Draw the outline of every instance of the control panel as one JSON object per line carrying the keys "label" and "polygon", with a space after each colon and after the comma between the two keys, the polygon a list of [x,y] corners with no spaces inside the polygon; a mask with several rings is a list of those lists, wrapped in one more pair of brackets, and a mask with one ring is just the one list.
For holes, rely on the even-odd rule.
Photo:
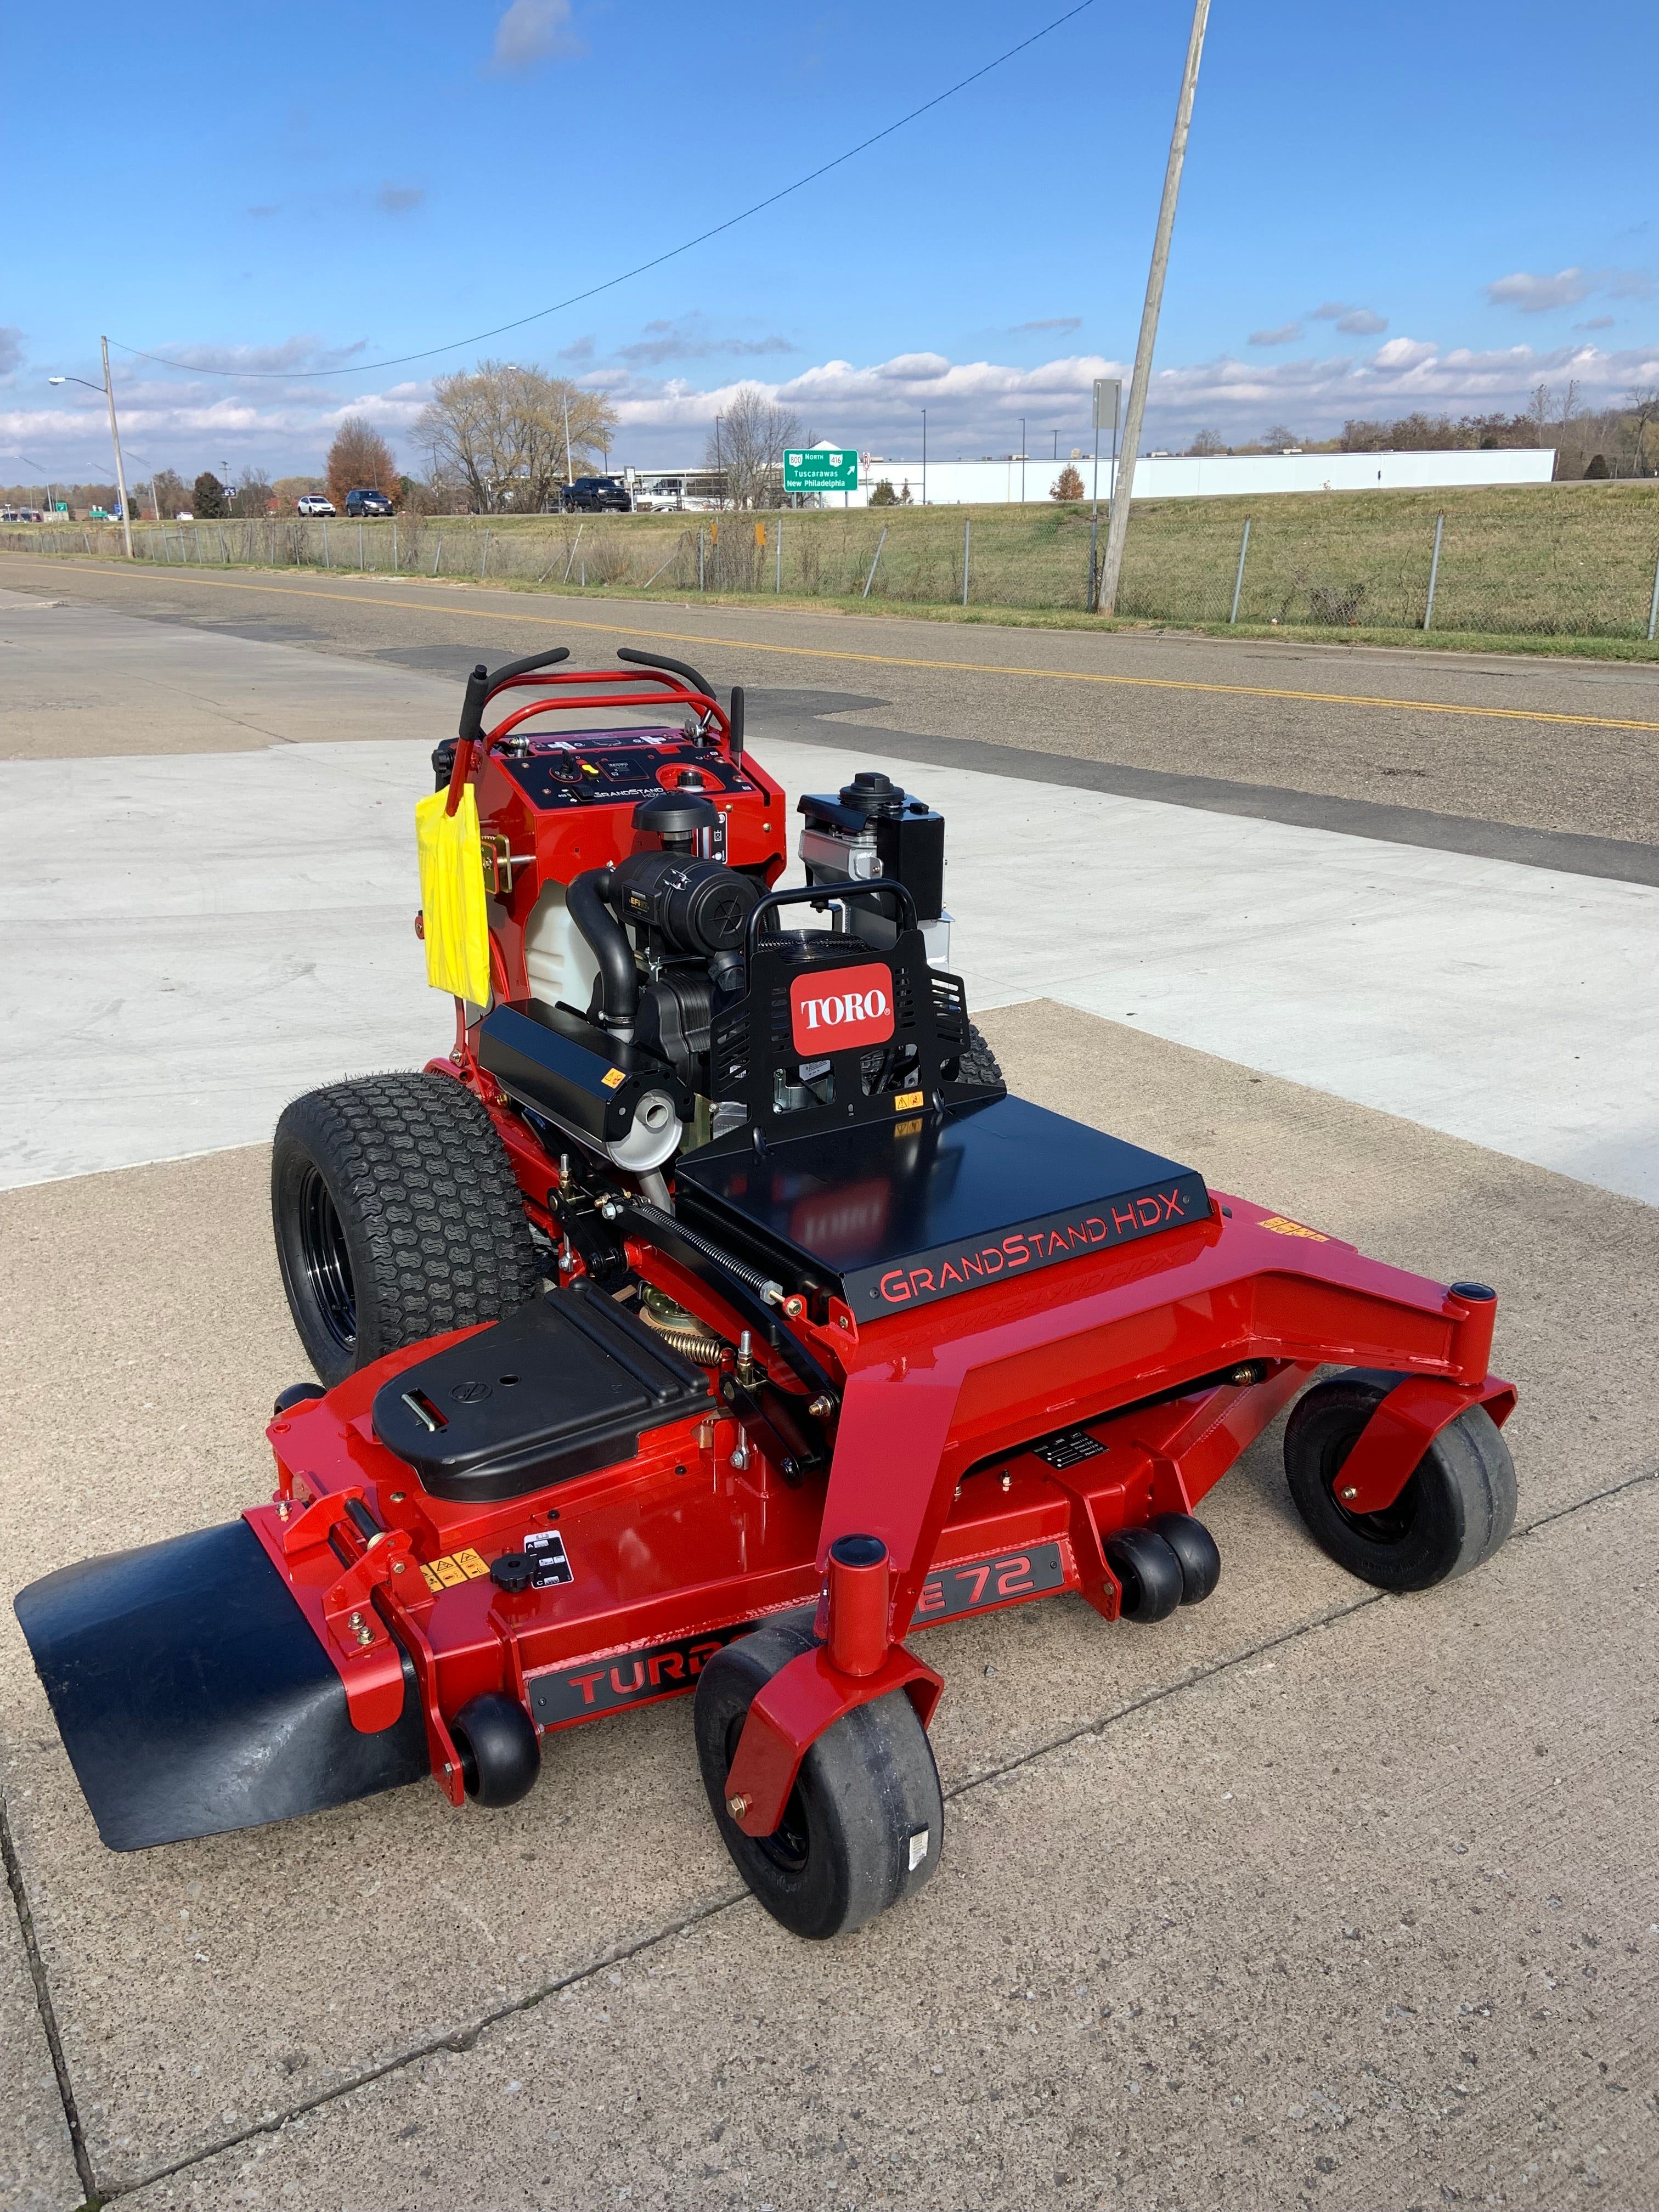
{"label": "control panel", "polygon": [[723,755],[678,732],[642,731],[636,735],[608,731],[594,732],[592,743],[578,733],[562,737],[533,737],[501,748],[495,757],[532,806],[542,811],[595,805],[624,805],[657,797],[665,791],[696,793],[716,800],[724,796],[762,793],[762,786],[733,766]]}

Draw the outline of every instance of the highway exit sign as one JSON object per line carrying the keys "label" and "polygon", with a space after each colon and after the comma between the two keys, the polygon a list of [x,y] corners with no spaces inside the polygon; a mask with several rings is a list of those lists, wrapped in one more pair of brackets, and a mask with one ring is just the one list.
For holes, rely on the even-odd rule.
{"label": "highway exit sign", "polygon": [[853,490],[858,484],[858,450],[820,446],[805,449],[787,450],[784,458],[784,489],[787,493],[815,493]]}

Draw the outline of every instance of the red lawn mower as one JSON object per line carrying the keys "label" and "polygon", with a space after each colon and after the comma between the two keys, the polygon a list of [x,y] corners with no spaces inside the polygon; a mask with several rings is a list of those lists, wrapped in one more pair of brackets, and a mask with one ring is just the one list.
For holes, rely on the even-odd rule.
{"label": "red lawn mower", "polygon": [[1010,1096],[949,965],[942,817],[877,772],[800,802],[805,887],[785,890],[786,797],[744,745],[744,711],[684,664],[624,649],[622,670],[570,671],[564,649],[470,678],[459,735],[434,756],[447,814],[472,794],[488,904],[489,1002],[458,1000],[454,1048],[422,1072],[342,1082],[296,1100],[279,1121],[272,1164],[276,1241],[294,1320],[321,1382],[284,1391],[270,1428],[276,1491],[237,1522],[58,1571],[24,1589],[15,1606],[103,1840],[127,1850],[306,1814],[428,1775],[454,1802],[505,1807],[527,1794],[558,1731],[689,1692],[714,1819],[745,1882],[781,1923],[811,1938],[845,1932],[921,1887],[939,1862],[944,1807],[927,1729],[943,1683],[912,1644],[928,1624],[1073,1589],[1106,1621],[1158,1622],[1215,1589],[1220,1558],[1194,1508],[1293,1398],[1284,1449],[1291,1492],[1315,1541],[1359,1578],[1394,1591],[1426,1589],[1489,1558],[1513,1525],[1515,1474],[1500,1431],[1516,1393],[1488,1373],[1494,1291],[1402,1274],[1312,1227],[1207,1188],[1200,1173]]}

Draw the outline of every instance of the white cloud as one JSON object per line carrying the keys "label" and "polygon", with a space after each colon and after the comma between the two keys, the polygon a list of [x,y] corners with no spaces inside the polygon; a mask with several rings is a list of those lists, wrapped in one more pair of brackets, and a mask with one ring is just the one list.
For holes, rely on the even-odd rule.
{"label": "white cloud", "polygon": [[647,323],[642,339],[617,349],[616,359],[635,364],[660,365],[669,361],[715,356],[752,357],[790,353],[798,350],[787,338],[775,334],[758,338],[709,337],[702,328],[701,317],[690,316],[676,322],[665,319]]}
{"label": "white cloud", "polygon": [[1279,347],[1297,342],[1304,336],[1304,326],[1299,321],[1293,321],[1282,325],[1253,331],[1249,336],[1249,342],[1252,346],[1267,349]]}
{"label": "white cloud", "polygon": [[528,70],[544,60],[578,54],[586,50],[572,29],[570,0],[513,0],[497,23],[490,67],[495,73],[516,74]]}
{"label": "white cloud", "polygon": [[1310,312],[1310,319],[1331,321],[1344,334],[1360,336],[1377,335],[1387,328],[1387,319],[1376,313],[1373,310],[1343,301],[1326,301]]}
{"label": "white cloud", "polygon": [[1571,267],[1546,276],[1517,271],[1486,284],[1488,303],[1494,306],[1513,306],[1526,313],[1547,312],[1579,304],[1595,287],[1595,279],[1581,268]]}
{"label": "white cloud", "polygon": [[[1434,412],[1520,411],[1538,381],[1577,379],[1583,405],[1613,405],[1632,384],[1659,382],[1659,344],[1606,352],[1584,337],[1559,348],[1450,349],[1402,336],[1369,353],[1269,360],[1222,358],[1157,368],[1149,402],[1146,444],[1177,447],[1206,426],[1232,443],[1259,434],[1266,422],[1294,422],[1308,437],[1330,434],[1349,416],[1394,415],[1418,407]],[[811,430],[908,461],[920,455],[921,408],[927,408],[929,448],[942,457],[1012,450],[1024,415],[1033,454],[1047,451],[1051,428],[1059,428],[1061,449],[1087,445],[1091,387],[1097,376],[1128,377],[1128,364],[1095,355],[1064,356],[1030,367],[918,351],[868,363],[825,360],[761,388],[799,414]],[[272,474],[318,466],[342,416],[366,414],[407,463],[415,458],[409,434],[431,387],[416,380],[362,395],[341,384],[210,385],[205,379],[170,379],[138,363],[120,374],[123,436],[138,471],[172,465],[190,478],[203,466],[264,465]],[[622,419],[615,459],[651,465],[701,452],[716,413],[725,410],[742,374],[709,385],[628,367],[572,363],[584,385],[609,392]],[[70,477],[94,477],[107,469],[106,422],[100,396],[88,392],[85,407],[55,394],[48,407],[0,411],[0,446]],[[290,346],[320,353],[320,341],[307,338]]]}
{"label": "white cloud", "polygon": [[1371,367],[1386,370],[1401,370],[1416,368],[1437,357],[1439,349],[1432,342],[1415,341],[1402,336],[1385,343],[1371,358]]}

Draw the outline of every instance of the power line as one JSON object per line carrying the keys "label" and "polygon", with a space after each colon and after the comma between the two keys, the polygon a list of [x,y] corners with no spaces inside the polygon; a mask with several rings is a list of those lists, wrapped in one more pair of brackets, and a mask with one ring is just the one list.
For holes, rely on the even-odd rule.
{"label": "power line", "polygon": [[707,230],[612,277],[544,308],[488,330],[415,353],[348,367],[310,371],[259,371],[207,368],[149,353],[112,338],[111,343],[134,357],[191,374],[217,376],[234,380],[307,380],[375,372],[430,359],[514,331],[603,294],[686,253],[799,192],[959,94],[1092,8],[1097,0],[1078,0],[1078,3],[938,94],[799,179]]}

